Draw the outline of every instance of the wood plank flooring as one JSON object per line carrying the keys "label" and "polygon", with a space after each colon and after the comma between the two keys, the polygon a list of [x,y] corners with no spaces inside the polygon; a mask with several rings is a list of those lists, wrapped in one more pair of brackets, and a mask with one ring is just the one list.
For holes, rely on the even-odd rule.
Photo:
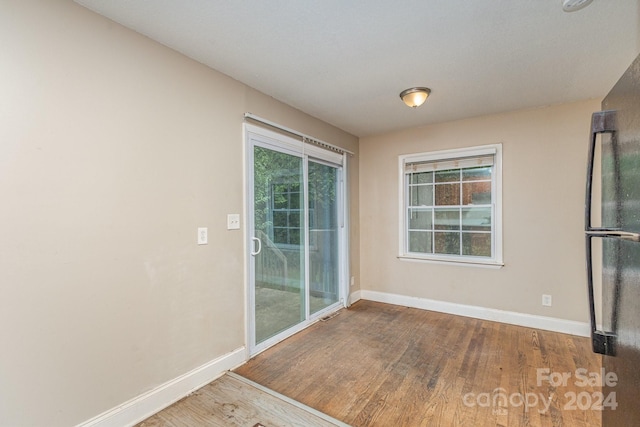
{"label": "wood plank flooring", "polygon": [[[328,321],[318,323],[260,354],[234,372],[354,426],[510,426],[560,426],[593,427],[602,425],[600,410],[590,409],[600,387],[582,386],[575,371],[582,367],[587,374],[600,372],[601,359],[592,353],[588,339],[545,331],[367,301],[360,301]],[[554,381],[562,375],[570,375],[566,383],[549,381],[541,376],[546,372]]]}
{"label": "wood plank flooring", "polygon": [[288,426],[295,427],[299,426],[318,427],[342,427],[344,424],[330,418],[285,397],[264,389],[264,388],[232,373],[228,373],[223,376],[141,423],[136,427],[155,427],[232,426],[263,427]]}

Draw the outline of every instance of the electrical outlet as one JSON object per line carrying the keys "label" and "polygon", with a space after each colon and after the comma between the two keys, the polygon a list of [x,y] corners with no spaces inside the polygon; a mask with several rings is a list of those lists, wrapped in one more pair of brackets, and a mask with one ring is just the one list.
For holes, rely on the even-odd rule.
{"label": "electrical outlet", "polygon": [[199,227],[198,230],[197,237],[197,241],[198,245],[203,245],[208,243],[208,229],[205,227]]}
{"label": "electrical outlet", "polygon": [[542,305],[545,306],[552,306],[552,297],[551,295],[543,294],[542,297]]}
{"label": "electrical outlet", "polygon": [[353,287],[355,283],[355,279],[354,276],[351,276],[350,281],[350,287]]}

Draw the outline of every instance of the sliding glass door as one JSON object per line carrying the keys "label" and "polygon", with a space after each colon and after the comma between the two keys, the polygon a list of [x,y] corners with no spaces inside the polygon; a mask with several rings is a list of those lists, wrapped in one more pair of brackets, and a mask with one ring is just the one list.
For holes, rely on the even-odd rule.
{"label": "sliding glass door", "polygon": [[256,132],[247,131],[249,214],[249,340],[252,354],[267,347],[302,328],[319,316],[340,306],[344,251],[342,242],[344,229],[343,218],[342,164],[336,163],[343,158],[316,148],[310,153],[301,142],[260,129]]}
{"label": "sliding glass door", "polygon": [[340,251],[338,221],[339,169],[333,166],[316,162],[309,160],[308,165],[308,189],[309,201],[308,205],[309,221],[309,267],[310,307],[311,313],[316,313],[339,301],[339,255]]}
{"label": "sliding glass door", "polygon": [[255,314],[255,343],[260,343],[297,324],[304,320],[306,312],[305,297],[305,236],[303,163],[302,158],[254,145],[254,231],[253,242]]}

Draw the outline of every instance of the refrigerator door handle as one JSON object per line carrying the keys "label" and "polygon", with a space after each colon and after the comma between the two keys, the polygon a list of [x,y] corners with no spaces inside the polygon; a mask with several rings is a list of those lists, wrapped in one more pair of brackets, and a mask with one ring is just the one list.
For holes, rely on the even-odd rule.
{"label": "refrigerator door handle", "polygon": [[595,308],[595,300],[593,279],[592,238],[619,238],[627,240],[640,241],[640,235],[613,228],[592,227],[592,205],[593,177],[597,135],[599,134],[615,132],[616,116],[615,110],[606,110],[593,113],[591,123],[591,135],[588,155],[585,206],[586,255],[587,265],[587,277],[592,345],[594,353],[615,356],[615,345],[616,333],[597,330]]}
{"label": "refrigerator door handle", "polygon": [[604,111],[595,112],[592,114],[591,125],[591,135],[588,155],[587,170],[586,196],[585,199],[585,223],[586,231],[593,230],[591,223],[592,195],[592,191],[594,164],[596,141],[597,134],[608,133],[612,133],[615,131],[616,115],[616,110],[606,110]]}
{"label": "refrigerator door handle", "polygon": [[596,228],[591,228],[586,231],[587,236],[600,237],[604,237],[617,238],[629,241],[640,242],[640,233],[636,233],[624,231],[618,229]]}
{"label": "refrigerator door handle", "polygon": [[616,231],[595,231],[586,233],[586,248],[587,270],[587,277],[591,333],[593,353],[596,353],[611,356],[615,356],[615,341],[617,336],[614,332],[610,332],[597,330],[596,316],[595,311],[595,299],[593,279],[592,246],[591,238],[598,237],[614,237],[607,234],[600,233],[611,233]]}

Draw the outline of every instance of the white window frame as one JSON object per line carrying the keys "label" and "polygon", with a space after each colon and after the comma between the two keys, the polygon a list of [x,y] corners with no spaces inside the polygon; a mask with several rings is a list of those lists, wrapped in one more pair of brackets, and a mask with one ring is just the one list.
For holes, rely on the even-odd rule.
{"label": "white window frame", "polygon": [[[488,145],[403,155],[399,155],[399,259],[461,265],[499,268],[503,266],[502,233],[502,143]],[[488,155],[494,155],[494,160],[492,178],[492,202],[493,206],[492,231],[492,257],[478,257],[459,255],[431,254],[408,253],[407,197],[405,165],[409,163],[437,161]]]}

